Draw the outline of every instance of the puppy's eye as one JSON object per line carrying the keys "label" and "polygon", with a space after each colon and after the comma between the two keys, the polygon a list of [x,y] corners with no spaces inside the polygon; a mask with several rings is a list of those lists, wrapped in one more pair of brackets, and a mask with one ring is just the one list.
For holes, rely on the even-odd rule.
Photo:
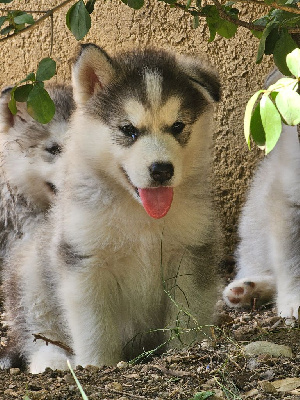
{"label": "puppy's eye", "polygon": [[119,128],[124,135],[128,137],[130,137],[134,140],[136,140],[139,135],[139,133],[138,129],[131,124],[129,124],[119,127]]}
{"label": "puppy's eye", "polygon": [[57,155],[61,153],[62,152],[62,148],[61,146],[57,144],[53,144],[52,146],[46,148],[45,150],[49,153],[53,155]]}
{"label": "puppy's eye", "polygon": [[184,123],[180,121],[176,121],[171,127],[171,131],[172,135],[174,135],[175,136],[180,134],[183,130],[185,126],[185,124]]}

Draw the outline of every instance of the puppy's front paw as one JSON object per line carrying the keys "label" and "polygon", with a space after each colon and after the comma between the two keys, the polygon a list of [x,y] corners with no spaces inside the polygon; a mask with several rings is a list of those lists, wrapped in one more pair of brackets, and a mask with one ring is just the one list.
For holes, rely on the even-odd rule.
{"label": "puppy's front paw", "polygon": [[223,297],[226,304],[231,307],[246,307],[251,305],[252,301],[255,296],[256,287],[256,283],[252,281],[244,280],[234,280],[224,289],[223,293]]}

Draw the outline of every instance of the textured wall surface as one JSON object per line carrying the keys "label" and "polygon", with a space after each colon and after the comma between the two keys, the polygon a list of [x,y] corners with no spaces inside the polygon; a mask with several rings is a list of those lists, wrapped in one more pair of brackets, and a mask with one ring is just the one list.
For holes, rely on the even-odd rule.
{"label": "textured wall surface", "polygon": [[[240,207],[244,199],[244,194],[255,164],[262,155],[256,148],[249,152],[243,136],[243,116],[245,105],[253,92],[260,88],[266,75],[272,67],[271,60],[265,59],[263,65],[255,65],[255,59],[258,42],[249,32],[240,27],[234,39],[227,40],[217,36],[213,43],[208,43],[209,33],[204,23],[200,21],[200,27],[194,31],[191,27],[193,19],[180,10],[172,9],[162,3],[153,0],[139,11],[132,10],[118,0],[102,2],[97,1],[93,19],[92,28],[82,42],[93,42],[101,46],[110,54],[120,50],[148,46],[170,49],[180,52],[201,55],[207,58],[219,71],[222,83],[222,99],[216,110],[215,153],[214,169],[215,173],[215,197],[225,234],[227,255],[233,251],[236,241],[236,228]],[[51,44],[51,24],[49,19],[33,30],[1,44],[1,52],[2,68],[0,80],[1,87],[9,85],[23,78],[30,72],[35,71],[39,60],[49,55]],[[78,43],[65,26],[65,14],[69,6],[54,14],[53,45],[52,57],[57,61],[58,69],[55,79],[59,82],[70,80],[70,62]],[[46,10],[61,2],[43,0],[38,2],[41,10]],[[28,10],[33,2],[19,1],[20,9]],[[250,16],[244,15],[245,20]]]}

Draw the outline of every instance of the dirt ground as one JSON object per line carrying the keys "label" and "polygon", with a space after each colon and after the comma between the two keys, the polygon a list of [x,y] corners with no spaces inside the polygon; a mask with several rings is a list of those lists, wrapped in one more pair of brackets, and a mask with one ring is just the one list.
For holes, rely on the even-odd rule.
{"label": "dirt ground", "polygon": [[[277,317],[273,306],[259,310],[244,312],[230,311],[219,302],[218,326],[212,329],[211,339],[206,339],[184,350],[177,351],[171,350],[162,356],[143,361],[135,365],[122,362],[116,367],[107,367],[99,368],[92,366],[86,368],[78,367],[75,371],[76,375],[89,399],[117,399],[122,400],[157,399],[217,400],[226,399],[260,399],[264,400],[279,399],[300,399],[300,331],[298,322],[293,326],[286,326],[283,320]],[[44,374],[33,375],[14,369],[7,371],[0,371],[0,399],[53,400],[82,399],[80,392],[70,372],[47,370]],[[273,355],[262,352],[256,355],[247,355],[245,344],[258,341],[265,341],[288,346],[293,354]],[[5,327],[1,326],[2,345],[5,344]]]}
{"label": "dirt ground", "polygon": [[[74,372],[89,400],[95,399],[108,400],[114,399],[123,400],[161,400],[165,399],[190,400],[231,400],[250,399],[271,400],[275,399],[300,400],[300,320],[291,325],[286,325],[285,321],[277,316],[275,307],[271,304],[260,309],[238,311],[229,309],[220,299],[216,307],[216,324],[211,328],[209,337],[182,350],[170,350],[161,356],[144,359],[134,363],[121,362],[115,367],[99,367],[91,366],[84,368],[78,366]],[[54,371],[49,369],[42,374],[33,375],[16,369],[0,371],[0,400],[79,400],[83,398],[77,385],[70,371]],[[284,345],[283,354],[279,355],[267,349],[249,352],[246,346],[252,343],[258,344],[266,341],[268,346]],[[228,281],[234,277],[234,266],[231,259],[219,271],[223,281]],[[0,348],[6,345],[6,327],[4,323],[5,315],[1,313],[1,297],[0,299]]]}

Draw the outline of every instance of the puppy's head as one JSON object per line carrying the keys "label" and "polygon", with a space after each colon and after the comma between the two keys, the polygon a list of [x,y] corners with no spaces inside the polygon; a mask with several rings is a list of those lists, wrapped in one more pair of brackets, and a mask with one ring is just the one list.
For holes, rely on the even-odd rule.
{"label": "puppy's head", "polygon": [[74,108],[74,102],[72,96],[72,88],[61,85],[54,85],[47,88],[50,95],[56,106],[56,112],[52,121],[44,125],[37,122],[28,114],[25,103],[17,103],[18,112],[13,116],[8,107],[8,103],[10,99],[10,89],[4,90],[0,97],[0,135],[1,157],[1,168],[3,173],[3,177],[15,195],[19,195],[23,197],[34,205],[42,209],[47,208],[52,201],[57,188],[57,161],[61,153],[64,144],[70,116]]}
{"label": "puppy's head", "polygon": [[73,80],[74,94],[78,107],[76,124],[80,126],[80,131],[84,130],[84,123],[89,125],[88,131],[82,137],[81,146],[86,157],[96,170],[100,170],[111,175],[137,199],[141,202],[148,214],[155,218],[160,218],[167,213],[171,205],[174,190],[192,174],[196,174],[196,166],[200,163],[197,159],[203,143],[203,150],[208,151],[206,143],[211,138],[210,125],[213,103],[219,100],[220,86],[217,75],[204,64],[193,58],[174,55],[164,51],[147,50],[138,52],[128,52],[112,58],[96,45],[83,45],[73,68]]}

